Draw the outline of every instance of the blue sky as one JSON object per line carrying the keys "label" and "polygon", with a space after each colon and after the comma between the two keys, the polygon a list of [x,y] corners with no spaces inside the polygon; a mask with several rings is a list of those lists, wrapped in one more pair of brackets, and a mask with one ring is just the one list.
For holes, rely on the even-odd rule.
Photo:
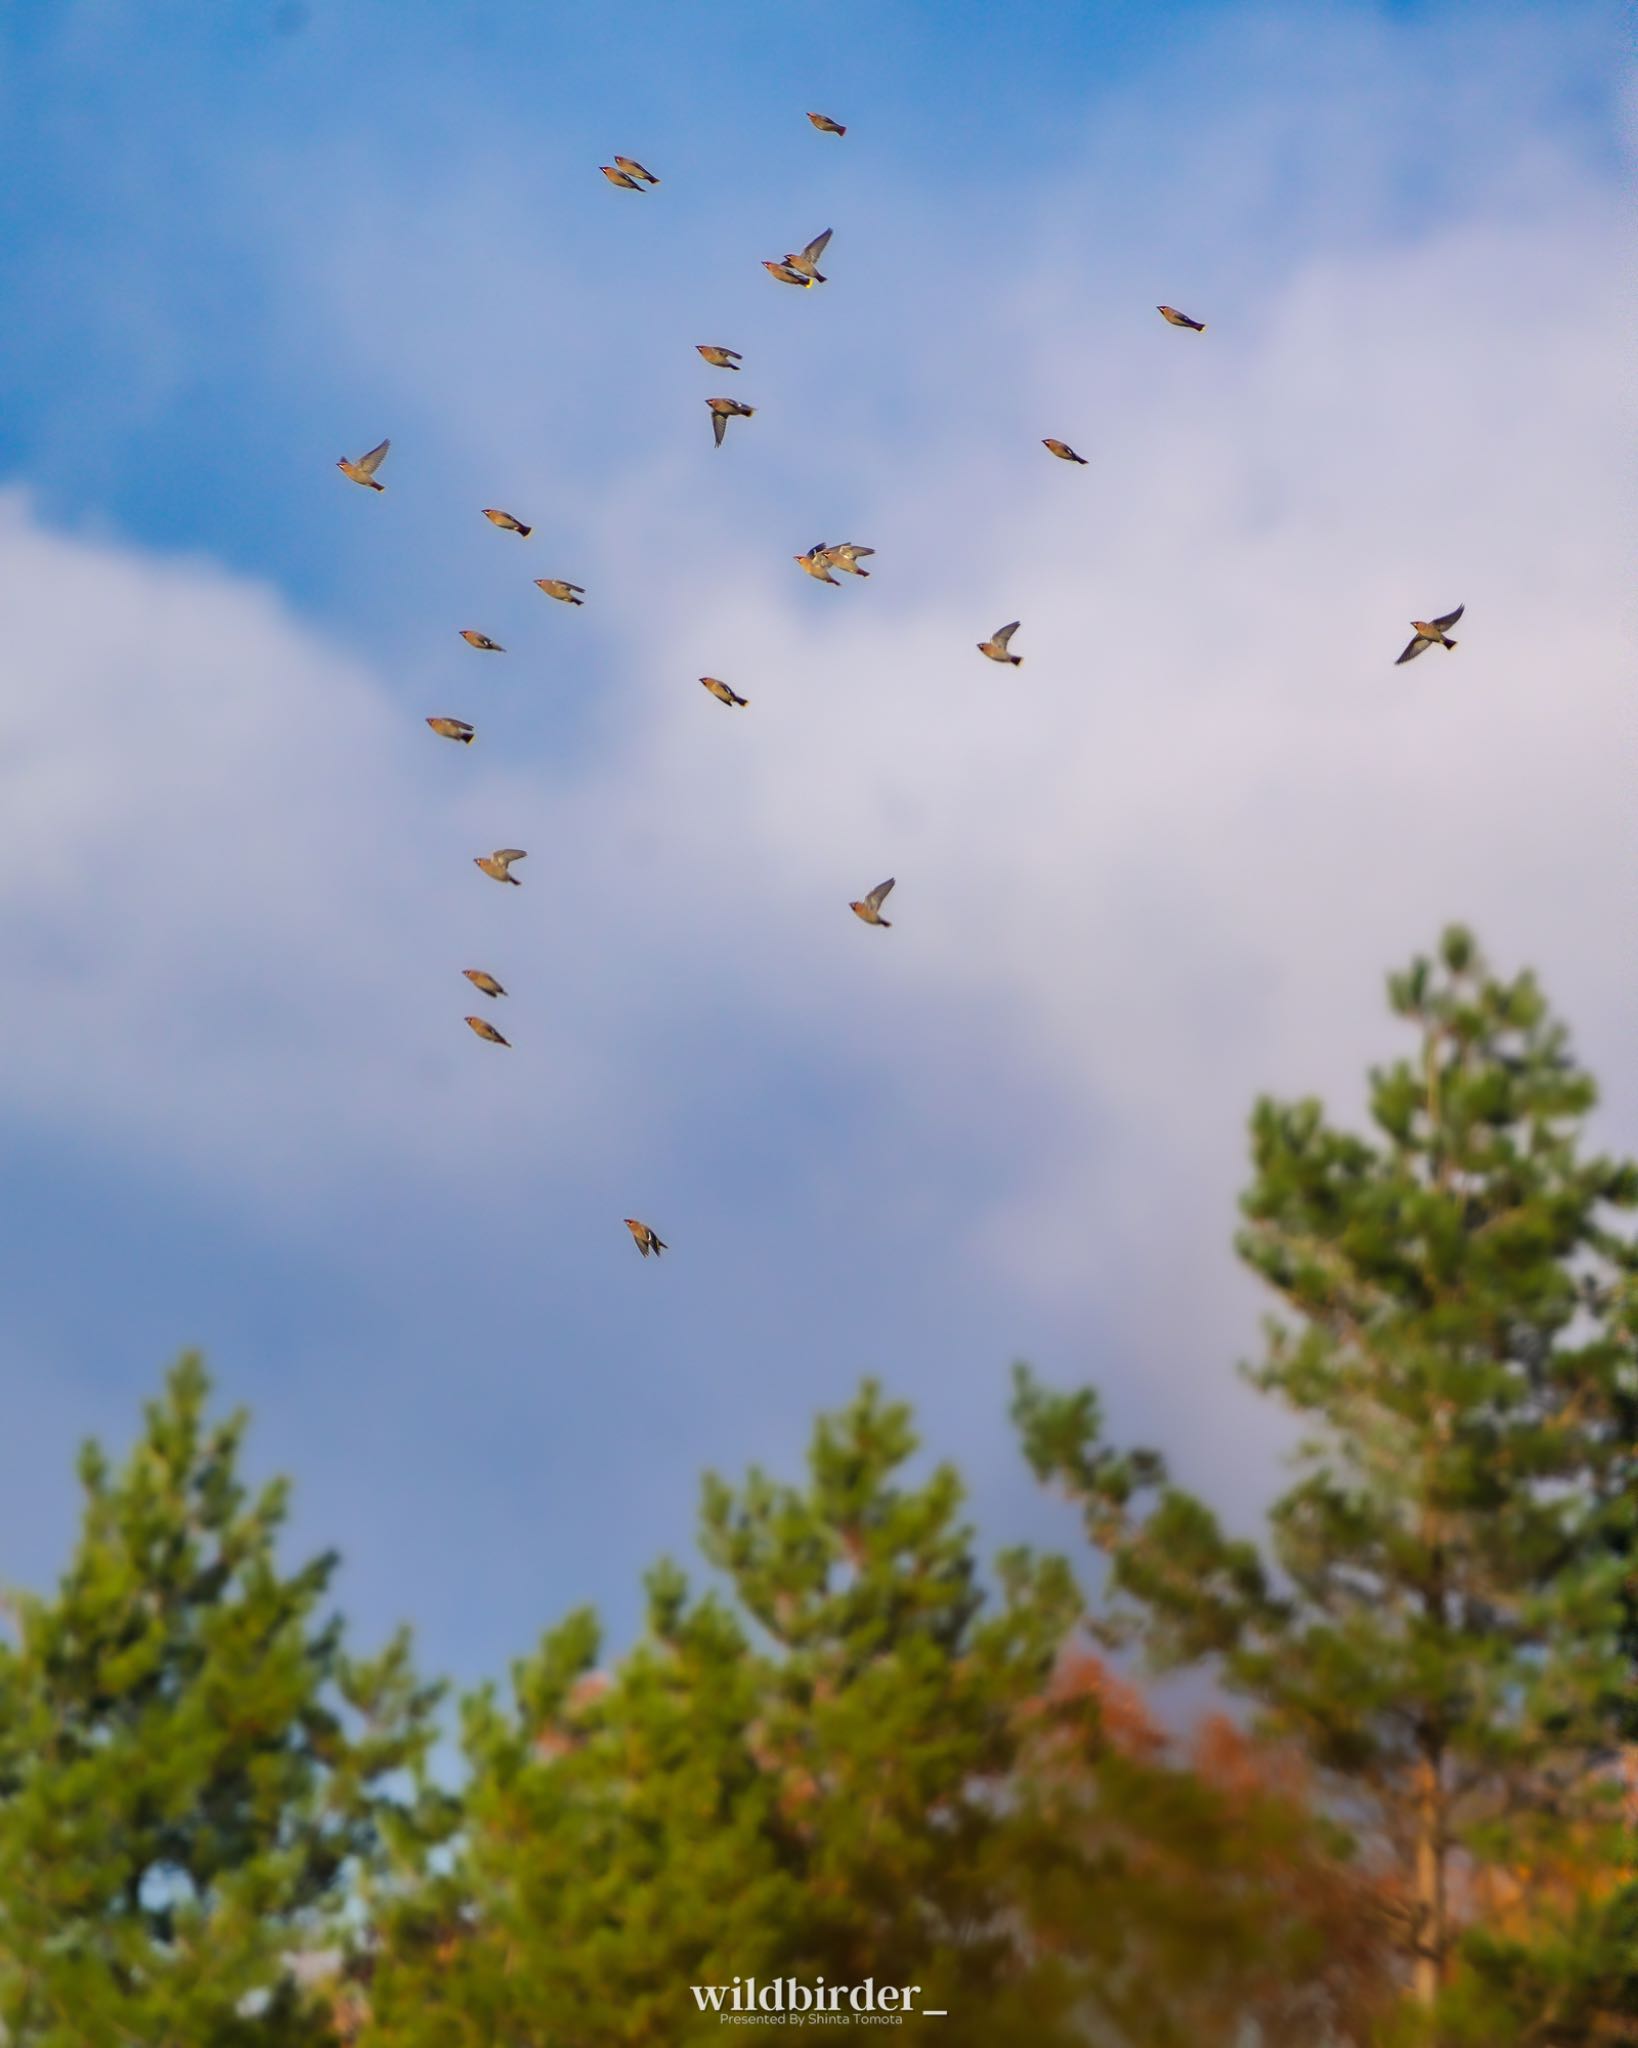
{"label": "blue sky", "polygon": [[[699,1469],[796,1461],[812,1414],[874,1371],[919,1404],[930,1446],[970,1471],[987,1537],[1065,1532],[1031,1492],[1004,1421],[1008,1361],[1103,1384],[1114,1414],[1243,1518],[1271,1481],[1281,1430],[1233,1380],[1259,1307],[1227,1251],[1253,1093],[1318,1091],[1351,1110],[1365,1062],[1392,1054],[1381,976],[1461,915],[1504,967],[1536,963],[1606,1085],[1605,1142],[1638,1146],[1630,1041],[1630,751],[1618,391],[1626,344],[1619,210],[1631,100],[1615,10],[1502,6],[661,8],[104,5],[0,11],[0,594],[11,629],[0,778],[4,1342],[0,1362],[0,1579],[47,1582],[73,1528],[72,1447],[89,1430],[119,1442],[174,1351],[202,1344],[226,1397],[256,1410],[256,1457],[297,1476],[299,1536],[345,1550],[342,1598],[368,1636],[407,1616],[434,1667],[486,1675],[582,1598],[628,1630],[642,1566],[688,1544]],[[845,534],[878,549],[869,583],[828,591],[795,574],[793,552]],[[1464,601],[1462,649],[1393,670],[1409,617]],[[509,1055],[467,1034],[465,964],[501,974]],[[781,291],[758,262],[833,227],[823,291]],[[522,891],[496,891],[469,864],[497,843],[529,847]],[[354,491],[332,465],[392,436],[383,496]],[[845,902],[894,871],[893,932],[864,932]],[[759,408],[713,450],[703,399],[727,388]],[[1023,669],[991,672],[972,644],[1016,615]],[[596,175],[616,151],[661,173],[641,200]],[[676,1248],[644,1266],[619,1224],[645,1215]],[[429,711],[478,724],[470,755],[426,735]],[[529,589],[538,574],[588,587],[572,613]],[[523,545],[476,516],[489,503],[536,522]],[[695,341],[742,349],[738,379],[702,367]],[[729,715],[697,688],[709,670],[753,700]],[[1204,338],[1167,330],[1157,300],[1207,319]],[[494,662],[454,638],[468,624],[506,643]],[[1083,472],[1042,454],[1046,432],[1089,455]]]}

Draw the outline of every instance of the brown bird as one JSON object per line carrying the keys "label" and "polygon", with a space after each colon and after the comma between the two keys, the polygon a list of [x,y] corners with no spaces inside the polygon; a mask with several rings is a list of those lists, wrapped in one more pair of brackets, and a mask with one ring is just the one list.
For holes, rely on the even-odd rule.
{"label": "brown bird", "polygon": [[725,705],[743,707],[747,704],[748,700],[738,695],[727,685],[719,679],[709,676],[703,676],[699,679],[709,692]]}
{"label": "brown bird", "polygon": [[818,112],[808,112],[807,117],[816,130],[839,137],[844,136],[847,131],[845,126],[836,122],[828,116]]}
{"label": "brown bird", "polygon": [[763,259],[763,267],[778,281],[808,289],[814,280],[791,267],[787,262],[779,262]]}
{"label": "brown bird", "polygon": [[462,970],[465,977],[481,992],[493,999],[507,996],[507,992],[494,976],[483,970],[470,968]]}
{"label": "brown bird", "polygon": [[646,1258],[652,1253],[657,1256],[669,1248],[651,1227],[637,1219],[628,1217],[624,1219],[625,1226],[631,1234],[642,1256]]}
{"label": "brown bird", "polygon": [[648,171],[639,163],[632,159],[617,154],[613,160],[619,171],[647,186],[656,186],[660,181],[657,176]]}
{"label": "brown bird", "polygon": [[1465,610],[1465,603],[1450,613],[1431,621],[1412,621],[1414,636],[1394,664],[1399,665],[1414,659],[1435,643],[1452,650],[1458,643],[1449,637],[1447,629],[1459,621]]}
{"label": "brown bird", "polygon": [[867,580],[871,572],[858,567],[860,557],[873,556],[875,550],[854,543],[833,544],[824,550],[830,566]]}
{"label": "brown bird", "polygon": [[492,1043],[509,1048],[509,1043],[495,1027],[481,1017],[469,1015],[464,1020],[478,1036]]}
{"label": "brown bird", "polygon": [[1021,665],[1022,657],[1012,654],[1008,650],[1011,637],[1018,629],[1019,621],[1014,621],[995,632],[990,640],[978,644],[978,650],[994,661],[1014,665]]}
{"label": "brown bird", "polygon": [[512,531],[524,538],[529,537],[533,530],[531,526],[520,522],[513,515],[495,508],[485,508],[482,515],[498,528]]}
{"label": "brown bird", "polygon": [[720,447],[723,442],[728,419],[732,417],[752,417],[756,409],[730,398],[716,397],[706,401],[711,412],[715,444]]}
{"label": "brown bird", "polygon": [[474,863],[487,875],[499,882],[520,886],[518,879],[509,872],[511,864],[527,857],[522,849],[499,849],[487,856],[474,857]]}
{"label": "brown bird", "polygon": [[862,900],[850,902],[849,907],[863,922],[891,929],[891,922],[880,916],[880,907],[895,885],[894,879],[890,878],[877,886]]}
{"label": "brown bird", "polygon": [[817,236],[798,253],[787,252],[784,258],[785,265],[804,279],[822,285],[828,280],[817,271],[817,262],[831,239],[833,231],[828,229]]}
{"label": "brown bird", "polygon": [[460,629],[460,635],[469,645],[481,651],[494,651],[501,652],[505,649],[484,634],[473,629]]}
{"label": "brown bird", "polygon": [[1201,332],[1205,331],[1205,324],[1197,321],[1169,306],[1161,305],[1157,309],[1165,320],[1174,326]]}
{"label": "brown bird", "polygon": [[624,171],[608,165],[599,167],[607,180],[618,188],[642,192],[646,187],[636,179],[627,175]]}
{"label": "brown bird", "polygon": [[469,746],[475,737],[474,729],[470,724],[455,718],[430,715],[425,721],[433,731],[440,736]]}
{"label": "brown bird", "polygon": [[836,578],[829,573],[833,564],[828,550],[824,544],[816,544],[804,554],[798,554],[792,558],[804,571],[817,580],[836,586]]}
{"label": "brown bird", "polygon": [[351,480],[360,485],[378,491],[383,491],[385,487],[375,480],[375,473],[390,450],[390,440],[385,440],[355,461],[340,457],[336,466]]}
{"label": "brown bird", "polygon": [[712,366],[737,371],[742,368],[741,352],[724,347],[713,345],[695,345],[698,353]]}
{"label": "brown bird", "polygon": [[1050,437],[1045,437],[1042,444],[1055,456],[1068,462],[1086,466],[1086,459],[1079,456],[1077,452],[1066,442]]}

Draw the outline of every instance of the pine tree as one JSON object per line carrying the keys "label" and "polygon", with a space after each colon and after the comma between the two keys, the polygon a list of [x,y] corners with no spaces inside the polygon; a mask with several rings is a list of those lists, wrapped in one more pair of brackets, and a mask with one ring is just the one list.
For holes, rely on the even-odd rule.
{"label": "pine tree", "polygon": [[[1371,1075],[1372,1141],[1332,1127],[1317,1101],[1256,1106],[1240,1254],[1285,1303],[1251,1379],[1307,1420],[1298,1482],[1271,1510],[1271,1555],[1226,1535],[1208,1507],[1168,1483],[1161,1460],[1103,1445],[1093,1395],[1052,1396],[1021,1372],[1015,1409],[1036,1471],[1067,1483],[1110,1562],[1108,1635],[1141,1639],[1159,1664],[1208,1660],[1326,1775],[1338,1808],[1397,1872],[1404,1898],[1402,1946],[1414,2005],[1436,2039],[1483,2041],[1473,1994],[1485,1930],[1465,1939],[1489,1880],[1508,1872],[1524,1898],[1554,1900],[1554,1875],[1571,1866],[1608,1894],[1630,1852],[1621,1824],[1619,1758],[1633,1739],[1632,1580],[1635,1457],[1633,1356],[1618,1307],[1633,1248],[1612,1232],[1610,1212],[1638,1201],[1638,1169],[1581,1153],[1580,1128],[1596,1097],[1532,978],[1494,979],[1465,931],[1447,931],[1438,956],[1389,981],[1392,1010],[1420,1033],[1417,1055]],[[1515,1982],[1566,1937],[1558,1920],[1514,1944]]]}
{"label": "pine tree", "polygon": [[672,1564],[650,1574],[647,1635],[609,1674],[598,1672],[599,1634],[590,1615],[571,1616],[516,1671],[509,1705],[486,1692],[468,1706],[469,1786],[461,1860],[385,1920],[369,2041],[399,2048],[474,2048],[497,2039],[583,2048],[719,2037],[720,2021],[699,2015],[689,1987],[752,1977],[923,1985],[923,2002],[948,2007],[950,2048],[999,2036],[984,2024],[1023,1967],[1006,1921],[1005,1786],[1029,1730],[1019,1708],[1042,1692],[1076,1609],[1065,1569],[1015,1553],[1000,1564],[1000,1597],[987,1607],[955,1472],[942,1466],[917,1486],[901,1475],[916,1446],[908,1413],[868,1383],[853,1406],[817,1426],[806,1486],[782,1485],[754,1471],[742,1487],[706,1481],[702,1547],[732,1596],[695,1595]]}
{"label": "pine tree", "polygon": [[0,2038],[13,2048],[312,2048],[330,2038],[298,1967],[343,1941],[340,1917],[350,1882],[379,1858],[386,1836],[439,1825],[437,1806],[412,1791],[430,1740],[435,1692],[416,1683],[403,1637],[367,1663],[345,1654],[339,1622],[318,1618],[335,1560],[326,1554],[286,1575],[275,1554],[287,1498],[282,1482],[249,1495],[238,1474],[244,1416],[211,1420],[207,1374],[192,1356],[176,1366],[122,1472],[91,1444],[79,1461],[85,1505],[81,1540],[55,1598],[14,1597],[15,1641],[0,1640]]}

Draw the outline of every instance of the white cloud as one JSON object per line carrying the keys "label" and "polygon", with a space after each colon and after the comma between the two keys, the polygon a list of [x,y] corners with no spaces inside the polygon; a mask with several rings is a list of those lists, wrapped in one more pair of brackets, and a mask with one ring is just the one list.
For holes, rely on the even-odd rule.
{"label": "white cloud", "polygon": [[[15,497],[0,522],[0,598],[13,622],[0,813],[11,1112],[180,1162],[234,1199],[321,1211],[379,1179],[462,1203],[660,1184],[684,1215],[653,1218],[730,1272],[730,1240],[774,1201],[803,1225],[802,1261],[838,1284],[926,1220],[928,1270],[953,1262],[1058,1328],[1117,1330],[1121,1356],[1040,1360],[1121,1380],[1134,1425],[1173,1403],[1198,1456],[1247,1423],[1223,1365],[1250,1301],[1226,1248],[1252,1095],[1317,1090],[1353,1110],[1364,1065],[1393,1051],[1381,978],[1453,916],[1472,921],[1502,967],[1534,961],[1611,1089],[1610,1127],[1633,1143],[1638,1107],[1618,1063],[1633,999],[1623,501],[1612,457],[1615,231],[1606,196],[1541,132],[1440,167],[1438,222],[1408,233],[1393,157],[1435,104],[1426,81],[1401,99],[1395,51],[1368,36],[1352,79],[1328,85],[1327,150],[1246,98],[1114,182],[1145,112],[1128,104],[1070,181],[1043,178],[1021,243],[1012,189],[970,217],[917,190],[839,229],[826,294],[779,294],[751,268],[732,323],[706,323],[699,245],[599,275],[577,257],[573,321],[559,304],[562,255],[529,256],[530,209],[498,200],[484,164],[430,215],[359,179],[334,221],[301,221],[303,314],[341,310],[366,241],[382,263],[370,309],[328,327],[354,376],[410,416],[382,534],[408,601],[426,576],[455,585],[448,505],[509,501],[533,479],[591,601],[494,617],[525,557],[489,549],[475,622],[525,637],[503,664],[438,649],[388,677],[343,654],[269,595],[212,569],[42,531]],[[760,416],[711,449],[692,341],[745,340]],[[827,591],[798,576],[789,554],[841,529],[878,549],[870,582]],[[464,964],[501,973],[511,1055],[466,1042]],[[1394,669],[1411,617],[1462,602],[1461,648]],[[1297,148],[1323,186],[1288,239],[1269,224]],[[496,842],[529,846],[522,892],[495,890],[468,863]],[[1464,134],[1499,119],[1510,73],[1464,85]],[[845,902],[893,871],[892,932],[864,931]],[[425,735],[427,710],[474,717],[482,743],[467,757]],[[529,339],[569,350],[572,384],[542,399]],[[988,666],[973,643],[1015,615],[1022,670]],[[1208,319],[1206,336],[1171,332],[1151,309],[1164,296]],[[458,243],[481,220],[444,297],[431,251]],[[709,669],[752,699],[730,714],[694,681]],[[906,288],[905,250],[960,251]],[[546,459],[577,405],[601,427]],[[1038,446],[1064,433],[1092,462],[1071,471]],[[932,1357],[900,1361],[913,1389],[941,1383]],[[810,1112],[809,1083],[853,1113]]]}

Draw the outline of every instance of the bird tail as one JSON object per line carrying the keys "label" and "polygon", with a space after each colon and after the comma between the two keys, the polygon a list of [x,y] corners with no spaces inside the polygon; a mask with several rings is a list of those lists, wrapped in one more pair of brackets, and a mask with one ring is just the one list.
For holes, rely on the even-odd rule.
{"label": "bird tail", "polygon": [[891,921],[881,918],[878,913],[877,923],[883,928],[891,928]]}
{"label": "bird tail", "polygon": [[655,1236],[652,1241],[653,1245],[653,1249],[656,1256],[670,1248],[665,1242],[660,1240]]}
{"label": "bird tail", "polygon": [[1007,658],[1011,665],[1022,665],[1023,657],[1015,655],[1009,655]]}
{"label": "bird tail", "polygon": [[385,489],[385,486],[372,478],[366,478],[365,481],[368,487],[382,493]]}
{"label": "bird tail", "polygon": [[1196,330],[1202,332],[1206,331],[1206,323],[1200,323],[1194,323]]}
{"label": "bird tail", "polygon": [[834,124],[834,131],[838,137],[845,135],[847,131],[846,126],[841,124]]}
{"label": "bird tail", "polygon": [[520,537],[526,538],[530,536],[533,530],[532,526],[520,524],[515,528]]}
{"label": "bird tail", "polygon": [[463,744],[470,745],[476,737],[475,732],[468,732],[455,735]]}
{"label": "bird tail", "polygon": [[1448,650],[1454,649],[1458,643],[1453,639],[1446,637],[1443,641],[1444,647]]}
{"label": "bird tail", "polygon": [[853,573],[858,576],[867,579],[870,577],[871,572],[859,568],[855,565]]}
{"label": "bird tail", "polygon": [[518,878],[507,872],[504,879],[513,886],[521,886]]}
{"label": "bird tail", "polygon": [[828,281],[824,276],[814,271],[810,281],[816,284],[822,284]]}

